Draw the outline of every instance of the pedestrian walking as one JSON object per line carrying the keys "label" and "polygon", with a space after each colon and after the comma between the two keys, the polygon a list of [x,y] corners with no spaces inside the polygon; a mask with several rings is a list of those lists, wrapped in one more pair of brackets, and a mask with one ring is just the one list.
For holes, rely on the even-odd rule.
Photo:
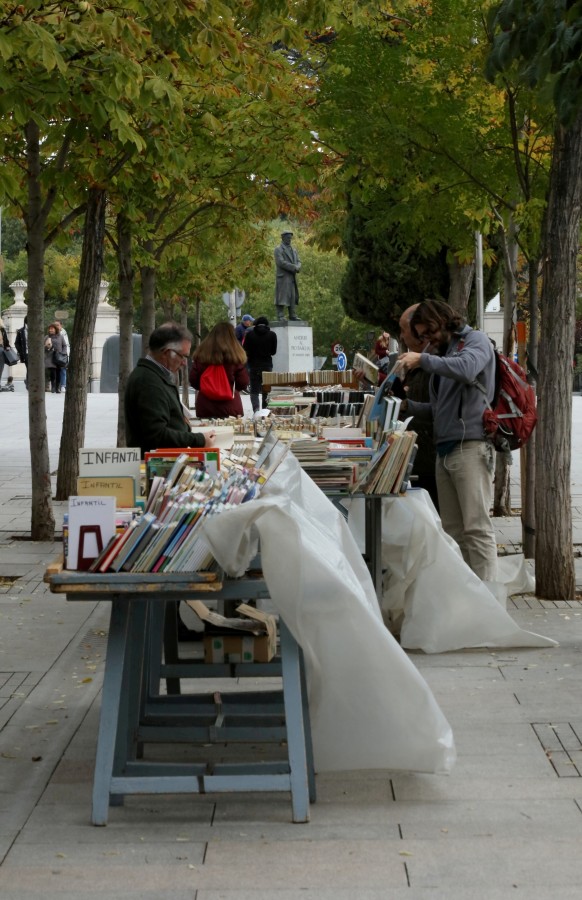
{"label": "pedestrian walking", "polygon": [[15,351],[11,348],[6,328],[2,319],[0,317],[0,391],[14,391],[12,375],[8,376],[6,385],[2,388],[1,381],[3,372],[5,365],[11,366],[18,360],[15,357]]}

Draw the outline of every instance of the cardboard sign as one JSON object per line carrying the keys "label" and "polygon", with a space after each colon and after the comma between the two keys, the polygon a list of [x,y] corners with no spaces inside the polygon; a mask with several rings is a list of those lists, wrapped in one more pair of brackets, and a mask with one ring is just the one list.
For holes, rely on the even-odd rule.
{"label": "cardboard sign", "polygon": [[117,506],[121,508],[130,508],[135,506],[135,482],[133,477],[128,476],[110,477],[79,477],[77,480],[77,494],[80,496],[111,496],[115,497]]}

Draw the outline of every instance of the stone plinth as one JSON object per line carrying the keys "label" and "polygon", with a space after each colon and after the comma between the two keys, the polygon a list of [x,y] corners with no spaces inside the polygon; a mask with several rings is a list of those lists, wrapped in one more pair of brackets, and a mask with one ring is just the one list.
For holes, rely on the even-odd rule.
{"label": "stone plinth", "polygon": [[100,388],[101,369],[104,343],[112,335],[119,333],[119,312],[107,302],[107,293],[109,286],[108,282],[102,281],[100,285],[100,292],[92,347],[90,392],[99,392]]}
{"label": "stone plinth", "polygon": [[277,336],[278,349],[273,361],[273,372],[313,372],[313,334],[312,327],[301,321],[293,322],[276,320],[270,322],[270,327]]}

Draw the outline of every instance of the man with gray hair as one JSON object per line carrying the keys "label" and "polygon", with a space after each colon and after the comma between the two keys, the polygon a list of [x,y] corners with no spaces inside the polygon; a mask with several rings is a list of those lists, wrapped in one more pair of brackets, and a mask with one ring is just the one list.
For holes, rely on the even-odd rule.
{"label": "man with gray hair", "polygon": [[192,432],[185,417],[176,382],[176,374],[189,363],[193,335],[183,326],[173,322],[168,322],[155,329],[150,336],[147,355],[140,359],[128,379],[124,399],[125,426],[127,446],[140,447],[142,459],[147,451],[160,448],[176,448],[212,446],[213,432],[206,435]]}

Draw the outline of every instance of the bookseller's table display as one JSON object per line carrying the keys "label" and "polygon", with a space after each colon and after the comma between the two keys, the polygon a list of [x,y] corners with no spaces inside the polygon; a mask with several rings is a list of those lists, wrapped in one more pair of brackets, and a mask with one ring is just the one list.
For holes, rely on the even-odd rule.
{"label": "bookseller's table display", "polygon": [[[291,674],[283,676],[283,697],[275,701],[280,706],[266,710],[260,696],[250,698],[244,716],[268,714],[269,722],[252,722],[252,727],[286,728],[291,738],[285,772],[278,768],[256,775],[248,770],[225,771],[214,777],[206,766],[197,771],[186,763],[149,763],[141,758],[145,738],[158,736],[172,742],[192,737],[191,727],[218,728],[224,709],[211,712],[212,724],[188,721],[190,716],[210,714],[208,709],[188,707],[188,695],[161,694],[155,682],[166,674],[160,666],[161,650],[158,606],[188,596],[217,596],[223,585],[176,573],[166,585],[151,573],[129,575],[69,573],[69,585],[76,580],[79,590],[70,593],[63,573],[60,587],[71,599],[96,597],[95,583],[112,603],[112,623],[106,664],[94,790],[94,822],[105,823],[109,800],[130,792],[196,792],[202,790],[291,790],[294,820],[305,821],[314,791],[308,734],[310,722],[315,771],[373,768],[410,772],[443,773],[450,771],[456,757],[451,729],[425,681],[384,626],[372,579],[342,516],[288,454],[258,498],[206,521],[203,532],[221,569],[242,584],[260,543],[262,569],[269,596],[281,620],[283,667],[287,656]],[[302,683],[300,646],[305,664],[306,686]],[[230,596],[236,595],[236,582],[232,581]],[[115,578],[127,587],[121,592]]]}

